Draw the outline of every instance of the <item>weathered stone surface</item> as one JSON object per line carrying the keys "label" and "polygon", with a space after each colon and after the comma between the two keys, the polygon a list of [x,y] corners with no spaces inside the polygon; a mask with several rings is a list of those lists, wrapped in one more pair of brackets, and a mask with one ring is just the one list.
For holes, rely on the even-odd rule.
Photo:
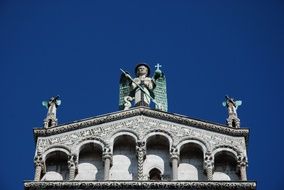
{"label": "weathered stone surface", "polygon": [[141,189],[166,189],[170,190],[174,189],[195,190],[256,190],[256,182],[227,182],[223,181],[213,182],[194,182],[190,181],[170,182],[165,181],[159,182],[155,182],[145,181],[141,182],[135,181],[108,181],[102,182],[86,181],[64,182],[60,182],[56,181],[52,182],[31,182],[27,181],[24,185],[26,190],[39,190],[43,189],[50,190],[69,189],[78,190],[88,190],[95,189],[99,190],[108,189],[126,189],[130,190]]}
{"label": "weathered stone surface", "polygon": [[[151,178],[151,172],[156,168],[162,181],[179,180],[194,180],[198,181],[211,180],[246,180],[246,165],[247,163],[246,142],[248,134],[248,129],[236,129],[192,119],[186,117],[153,110],[142,107],[89,119],[72,124],[69,124],[47,129],[35,129],[35,135],[37,139],[36,158],[41,158],[42,168],[47,169],[42,171],[42,176],[37,174],[36,180],[73,180],[77,181],[94,180],[98,181],[109,180],[121,180],[132,181],[141,180],[146,181]],[[46,160],[53,152],[58,152],[66,158],[66,166],[68,163],[69,169],[63,171],[52,169],[47,165]],[[230,155],[232,159],[222,165],[215,165],[214,158],[223,152]],[[193,153],[189,147],[187,151],[182,151],[189,145],[193,145],[199,151]],[[55,168],[60,168],[62,163],[53,162]],[[69,174],[69,179],[65,176]]]}

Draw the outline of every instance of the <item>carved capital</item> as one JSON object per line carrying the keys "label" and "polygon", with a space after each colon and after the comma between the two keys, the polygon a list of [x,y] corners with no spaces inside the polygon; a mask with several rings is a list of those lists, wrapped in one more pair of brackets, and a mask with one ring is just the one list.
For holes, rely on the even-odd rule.
{"label": "carved capital", "polygon": [[211,153],[212,152],[208,152],[205,154],[204,163],[204,169],[210,168],[214,168],[214,159]]}
{"label": "carved capital", "polygon": [[112,156],[111,149],[107,146],[106,148],[105,146],[102,156],[103,161],[107,160],[105,159],[110,159],[111,164],[112,162]]}
{"label": "carved capital", "polygon": [[146,142],[144,141],[138,141],[136,145],[136,146],[137,157],[140,158],[138,157],[145,159],[146,155]]}
{"label": "carved capital", "polygon": [[238,158],[237,162],[238,168],[245,167],[249,166],[248,165],[247,157],[245,156],[240,156],[242,155],[238,156]]}
{"label": "carved capital", "polygon": [[179,157],[178,148],[177,150],[176,146],[172,146],[170,150],[170,158],[171,160],[176,159],[179,161]]}
{"label": "carved capital", "polygon": [[76,154],[72,154],[69,156],[68,163],[68,167],[71,168],[76,168],[77,169],[78,162],[77,159],[77,155]]}
{"label": "carved capital", "polygon": [[43,159],[41,154],[37,154],[34,159],[34,162],[35,166],[40,166],[42,169],[44,164]]}

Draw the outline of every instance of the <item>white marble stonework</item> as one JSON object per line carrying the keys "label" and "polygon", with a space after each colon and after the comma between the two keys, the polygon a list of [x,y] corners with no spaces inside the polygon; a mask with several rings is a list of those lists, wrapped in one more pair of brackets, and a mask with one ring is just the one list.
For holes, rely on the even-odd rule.
{"label": "white marble stonework", "polygon": [[239,150],[246,156],[246,152],[245,137],[236,137],[225,135],[219,133],[197,128],[160,120],[152,118],[145,116],[136,116],[134,117],[120,120],[104,124],[93,126],[78,130],[55,135],[48,137],[39,137],[37,143],[37,152],[41,152],[43,153],[48,149],[54,146],[61,146],[63,145],[71,149],[75,149],[77,144],[84,139],[86,139],[94,137],[98,139],[107,144],[109,139],[111,139],[111,136],[120,131],[127,131],[131,132],[135,135],[140,139],[143,139],[149,133],[154,132],[158,130],[167,132],[168,134],[172,136],[173,144],[178,144],[182,140],[187,138],[196,139],[200,139],[207,145],[209,150],[213,150],[214,148],[222,145],[227,146],[234,147]]}
{"label": "white marble stonework", "polygon": [[[208,177],[206,173],[209,171],[204,163],[206,155],[212,156],[212,180],[240,180],[238,167],[236,167],[237,159],[242,158],[246,158],[246,140],[244,136],[233,136],[209,130],[196,126],[185,125],[143,115],[139,115],[131,117],[95,125],[49,136],[38,136],[36,154],[42,156],[43,164],[46,165],[45,161],[49,154],[55,151],[62,152],[69,160],[73,154],[75,160],[68,161],[69,167],[71,173],[52,170],[43,171],[43,174],[40,180],[65,180],[68,178],[75,180],[96,180],[100,181],[105,180],[149,180],[150,172],[154,169],[160,170],[161,180],[171,180],[177,171],[176,180],[191,180],[206,181]],[[223,168],[218,165],[214,168],[214,155],[224,151],[229,152],[232,156],[234,161],[233,168],[229,165],[223,166]],[[197,157],[192,153],[187,153],[180,152],[183,146],[189,144],[194,144],[200,148],[200,152]],[[84,151],[80,150],[87,144],[94,145],[98,149]],[[137,142],[144,142],[145,148],[140,147],[140,157],[138,162]],[[175,164],[176,169],[172,169],[172,155],[176,155],[178,160]],[[160,143],[159,139],[165,139]],[[147,141],[152,141],[149,145]],[[58,126],[63,128],[65,126]]]}

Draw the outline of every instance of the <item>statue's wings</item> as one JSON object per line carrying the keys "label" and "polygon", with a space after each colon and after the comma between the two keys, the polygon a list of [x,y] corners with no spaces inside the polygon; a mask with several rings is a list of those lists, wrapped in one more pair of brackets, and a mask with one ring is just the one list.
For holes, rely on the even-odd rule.
{"label": "statue's wings", "polygon": [[156,87],[154,89],[154,94],[155,100],[157,104],[155,105],[155,109],[156,109],[164,111],[168,111],[167,90],[166,92],[166,78],[164,74],[161,70],[156,70],[153,77],[155,81],[156,85]]}
{"label": "statue's wings", "polygon": [[120,78],[119,87],[119,110],[123,110],[124,108],[124,98],[125,96],[129,96],[130,94],[130,89],[131,91],[130,87],[131,81],[128,77],[126,77],[124,73],[122,73]]}
{"label": "statue's wings", "polygon": [[59,106],[60,106],[62,101],[58,99],[56,101],[56,105]]}
{"label": "statue's wings", "polygon": [[48,108],[48,102],[46,101],[42,101],[42,105],[47,108]]}
{"label": "statue's wings", "polygon": [[236,101],[235,100],[236,107],[241,106],[242,105],[242,101],[240,100]]}

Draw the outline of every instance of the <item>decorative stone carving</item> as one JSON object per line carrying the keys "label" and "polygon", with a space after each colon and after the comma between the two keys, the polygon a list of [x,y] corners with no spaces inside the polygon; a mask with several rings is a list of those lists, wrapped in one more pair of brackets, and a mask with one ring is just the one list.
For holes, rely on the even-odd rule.
{"label": "decorative stone carving", "polygon": [[77,155],[73,154],[71,155],[70,155],[68,160],[69,176],[69,180],[74,180],[75,178],[76,173],[78,169],[78,166]]}
{"label": "decorative stone carving", "polygon": [[104,162],[104,180],[109,180],[109,175],[110,169],[112,162],[112,155],[111,150],[107,145],[104,149],[102,156],[102,158]]}
{"label": "decorative stone carving", "polygon": [[226,106],[228,111],[228,114],[227,123],[229,127],[238,128],[240,128],[240,120],[237,115],[237,110],[238,106],[242,105],[242,101],[239,100],[235,101],[234,99],[227,96],[225,96],[226,100],[223,102],[223,106]]}
{"label": "decorative stone carving", "polygon": [[179,155],[177,147],[173,145],[170,150],[170,159],[172,160],[173,159],[177,159],[179,162]]}
{"label": "decorative stone carving", "polygon": [[60,126],[54,127],[49,128],[46,130],[40,128],[34,129],[35,137],[44,136],[48,136],[61,133],[78,129],[81,129],[114,121],[132,117],[140,115],[148,116],[152,118],[173,122],[176,124],[182,124],[187,126],[198,127],[198,128],[229,135],[245,137],[247,140],[248,133],[248,129],[236,129],[227,127],[224,125],[215,124],[201,121],[197,120],[191,119],[187,117],[179,115],[176,115],[146,108],[138,107],[140,108],[131,109],[127,111],[124,111],[116,113],[111,113],[110,115],[102,116],[87,120]]}
{"label": "decorative stone carving", "polygon": [[151,189],[149,190],[164,189],[170,190],[174,189],[191,190],[195,189],[210,190],[241,190],[239,189],[246,190],[256,190],[256,182],[224,182],[226,181],[218,182],[212,182],[214,181],[209,182],[189,181],[181,181],[177,182],[167,181],[154,182],[148,181],[107,181],[103,182],[87,181],[78,182],[78,181],[74,182],[68,181],[70,182],[49,181],[51,182],[25,182],[24,187],[25,185],[25,190],[39,190],[44,189],[48,190],[55,189],[61,189],[88,190],[95,189],[99,190],[108,189],[127,189],[131,190],[140,189]]}
{"label": "decorative stone carving", "polygon": [[113,134],[122,130],[130,131],[140,138],[138,139],[144,139],[147,134],[154,132],[158,132],[165,133],[173,139],[173,143],[176,144],[185,138],[189,137],[193,138],[202,139],[208,146],[211,149],[218,146],[222,146],[229,145],[236,148],[234,149],[245,150],[245,142],[243,137],[237,137],[229,136],[206,130],[195,127],[187,126],[165,121],[163,121],[149,117],[143,116],[136,116],[134,117],[114,122],[98,125],[76,130],[76,131],[60,134],[48,137],[41,137],[38,139],[37,148],[39,152],[43,152],[50,147],[58,145],[64,145],[71,148],[76,144],[84,139],[87,139],[95,137],[99,141],[103,142],[105,144],[104,140],[110,139]]}
{"label": "decorative stone carving", "polygon": [[137,154],[138,172],[138,180],[142,180],[144,179],[143,172],[143,168],[144,160],[146,156],[146,142],[142,141],[138,141],[137,144],[136,148]]}
{"label": "decorative stone carving", "polygon": [[58,121],[56,117],[56,115],[57,107],[61,104],[61,100],[59,100],[59,96],[55,96],[57,97],[52,97],[47,101],[43,101],[42,104],[44,106],[48,109],[47,115],[45,119],[44,120],[44,128],[53,127],[57,125],[57,121]]}
{"label": "decorative stone carving", "polygon": [[238,155],[238,159],[237,163],[241,178],[242,181],[246,181],[247,179],[246,169],[248,165],[247,158],[244,156],[240,155],[239,157]]}
{"label": "decorative stone carving", "polygon": [[35,169],[35,174],[34,181],[40,181],[41,177],[41,175],[43,168],[44,164],[43,159],[41,154],[37,154],[34,159]]}
{"label": "decorative stone carving", "polygon": [[213,175],[214,161],[213,157],[211,153],[212,152],[208,152],[206,153],[205,154],[204,163],[204,167],[206,172],[208,181],[212,181],[213,179]]}
{"label": "decorative stone carving", "polygon": [[178,180],[178,167],[179,159],[178,148],[177,150],[176,146],[172,146],[170,152],[170,157],[172,168],[172,180]]}

